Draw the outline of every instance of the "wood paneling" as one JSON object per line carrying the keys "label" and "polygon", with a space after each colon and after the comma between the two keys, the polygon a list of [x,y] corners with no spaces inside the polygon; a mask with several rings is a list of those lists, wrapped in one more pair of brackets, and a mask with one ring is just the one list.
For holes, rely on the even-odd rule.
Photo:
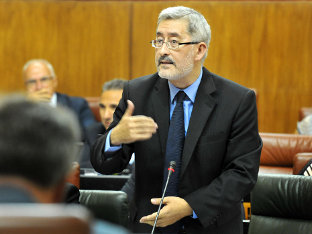
{"label": "wood paneling", "polygon": [[294,132],[298,115],[298,109],[302,106],[312,106],[312,80],[309,76],[312,72],[312,1],[274,1],[199,1],[195,2],[187,1],[178,2],[170,1],[35,1],[0,1],[0,83],[1,91],[11,92],[22,89],[21,67],[30,58],[46,58],[53,64],[59,79],[59,91],[72,95],[89,96],[98,96],[102,83],[115,77],[130,79],[155,72],[154,50],[148,41],[154,39],[158,14],[164,7],[179,5],[191,6],[201,12],[206,17],[212,28],[212,38],[205,66],[211,71],[248,87],[256,89],[258,94],[259,126],[261,132]]}
{"label": "wood paneling", "polygon": [[204,15],[211,26],[212,32],[212,39],[205,65],[209,70],[248,87],[255,88],[258,94],[259,125],[260,131],[269,132],[291,132],[295,131],[298,114],[298,109],[302,106],[312,106],[312,95],[310,90],[312,86],[310,75],[312,71],[312,2],[306,2],[186,2],[161,3],[157,2],[139,2],[134,4],[133,11],[133,30],[132,39],[133,43],[132,60],[132,77],[143,75],[155,72],[154,57],[154,51],[148,42],[155,37],[155,33],[158,13],[165,7],[177,5],[185,5],[196,9]]}
{"label": "wood paneling", "polygon": [[115,77],[121,77],[128,78],[130,73],[129,61],[130,51],[129,45],[130,21],[130,4],[126,2],[87,2],[65,1],[0,1],[0,61],[1,87],[2,91],[12,91],[23,88],[21,73],[22,66],[28,60],[34,58],[45,58],[51,62],[59,79],[59,86],[58,90],[72,95],[91,96],[99,96],[102,83]]}

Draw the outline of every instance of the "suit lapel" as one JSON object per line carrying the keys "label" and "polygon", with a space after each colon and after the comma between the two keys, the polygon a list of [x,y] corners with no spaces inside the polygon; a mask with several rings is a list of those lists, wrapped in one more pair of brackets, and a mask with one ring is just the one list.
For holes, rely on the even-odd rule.
{"label": "suit lapel", "polygon": [[67,104],[65,99],[64,96],[59,93],[56,92],[57,100],[57,105],[67,106],[65,105]]}
{"label": "suit lapel", "polygon": [[[166,79],[158,78],[158,80],[157,84],[156,84],[152,94],[152,101],[155,120],[159,127],[160,126],[157,131],[158,131],[159,138],[161,145],[161,149],[162,155],[165,155],[165,151],[168,132],[169,124],[169,91],[168,82]],[[152,77],[155,78],[156,80],[156,77]]]}
{"label": "suit lapel", "polygon": [[194,150],[200,136],[206,123],[216,104],[216,102],[211,95],[216,89],[214,84],[212,78],[211,74],[205,69],[203,69],[203,76],[197,92],[189,125],[187,133],[185,140],[183,152],[182,157],[182,166],[181,170],[180,177],[182,176],[189,162]]}

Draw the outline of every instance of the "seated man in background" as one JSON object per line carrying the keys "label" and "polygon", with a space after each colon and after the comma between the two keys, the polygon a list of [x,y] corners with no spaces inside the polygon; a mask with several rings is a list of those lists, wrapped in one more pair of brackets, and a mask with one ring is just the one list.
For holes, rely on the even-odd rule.
{"label": "seated man in background", "polygon": [[[127,81],[122,79],[114,79],[103,84],[102,91],[100,98],[99,109],[101,120],[100,122],[93,124],[88,128],[86,133],[87,135],[88,144],[85,144],[82,159],[80,163],[81,168],[92,168],[90,161],[90,149],[96,140],[99,135],[103,134],[112,122],[113,120],[113,115],[118,104],[122,96],[123,88]],[[121,190],[127,193],[129,202],[131,202],[133,198],[134,190],[134,183],[135,179],[134,170],[134,156],[129,163],[128,167],[123,171],[126,173],[132,172],[130,179],[126,183]]]}
{"label": "seated man in background", "polygon": [[306,135],[312,135],[312,115],[309,115],[307,116],[302,120],[298,122],[297,123],[297,131],[299,134]]}
{"label": "seated man in background", "polygon": [[103,134],[105,130],[109,127],[113,120],[113,115],[116,108],[122,96],[123,89],[124,85],[127,81],[122,79],[114,79],[112,80],[107,82],[103,84],[102,91],[100,98],[99,109],[101,119],[101,123],[97,123],[92,125],[88,128],[88,134],[94,134],[91,136],[87,138],[92,141],[90,143],[94,143],[96,139],[98,134]]}
{"label": "seated man in background", "polygon": [[[64,108],[59,107],[53,108],[48,105],[28,100],[20,96],[13,96],[0,101],[0,203],[57,203],[63,201],[64,187],[66,178],[71,170],[73,162],[77,159],[77,142],[80,137],[79,125],[76,119],[72,113]],[[94,229],[94,233],[127,233],[124,229],[115,226],[104,222],[96,222]]]}
{"label": "seated man in background", "polygon": [[127,81],[122,79],[114,79],[103,84],[102,90],[100,98],[99,109],[100,116],[101,118],[101,122],[96,122],[89,126],[86,131],[86,135],[87,143],[85,145],[80,163],[81,168],[92,168],[90,161],[90,148],[96,140],[99,134],[104,134],[105,131],[113,121],[113,115],[116,108],[122,96],[123,89],[124,85]]}
{"label": "seated man in background", "polygon": [[56,92],[57,87],[58,83],[57,77],[55,74],[53,66],[46,60],[42,59],[34,59],[27,61],[23,68],[23,76],[27,94],[29,98],[42,102],[48,103],[53,107],[61,105],[66,107],[73,111],[77,117],[79,121],[81,127],[82,133],[82,141],[84,138],[86,128],[95,122],[94,116],[85,99],[80,97],[73,97],[63,94]]}

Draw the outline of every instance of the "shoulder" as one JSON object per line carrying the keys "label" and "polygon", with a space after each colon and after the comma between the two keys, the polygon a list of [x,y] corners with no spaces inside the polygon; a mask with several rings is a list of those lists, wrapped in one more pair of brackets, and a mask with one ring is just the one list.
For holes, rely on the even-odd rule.
{"label": "shoulder", "polygon": [[204,68],[203,77],[212,79],[215,84],[217,88],[221,88],[237,90],[239,91],[246,92],[250,90],[250,89],[229,79],[223,77],[213,73]]}
{"label": "shoulder", "polygon": [[165,79],[160,78],[156,72],[155,74],[153,74],[137,78],[131,80],[125,85],[124,92],[125,97],[126,97],[131,100],[144,100],[152,94],[154,90],[158,88],[160,84],[164,84],[164,82],[167,86],[167,80]]}
{"label": "shoulder", "polygon": [[66,94],[61,93],[57,93],[56,92],[58,101],[62,101],[62,100],[66,102],[70,105],[70,104],[79,105],[88,105],[88,104],[85,98],[76,96],[70,96]]}
{"label": "shoulder", "polygon": [[145,87],[154,86],[156,82],[160,79],[161,79],[158,75],[158,73],[153,73],[155,74],[152,74],[140,77],[133,79],[128,82],[128,87],[132,89],[133,88],[135,89]]}
{"label": "shoulder", "polygon": [[254,90],[253,90],[235,82],[231,80],[220,76],[209,71],[205,68],[203,68],[203,78],[201,79],[205,79],[204,81],[209,84],[214,86],[215,91],[216,95],[226,96],[230,98],[236,97],[238,99],[247,95],[255,96],[255,94]]}

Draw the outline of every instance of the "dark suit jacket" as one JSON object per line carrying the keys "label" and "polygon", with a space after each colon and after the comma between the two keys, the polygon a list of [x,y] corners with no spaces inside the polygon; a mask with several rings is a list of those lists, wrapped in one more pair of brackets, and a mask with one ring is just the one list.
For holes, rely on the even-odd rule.
{"label": "dark suit jacket", "polygon": [[85,140],[84,146],[83,146],[81,158],[79,164],[80,164],[80,168],[93,168],[90,161],[90,150],[92,146],[100,135],[105,133],[105,128],[101,122],[97,122],[87,127],[85,135],[86,135]]}
{"label": "dark suit jacket", "polygon": [[[256,99],[253,91],[214,74],[203,68],[203,76],[198,89],[184,145],[178,195],[186,200],[198,216],[198,220],[187,216],[182,220],[187,233],[242,233],[241,207],[240,202],[251,190],[256,182],[258,172],[262,142],[258,132]],[[115,127],[123,115],[127,106],[127,99],[131,100],[135,107],[133,115],[144,115],[152,117],[158,125],[158,131],[148,140],[123,145],[121,150],[113,153],[103,153],[107,134],[99,138],[93,148],[91,159],[92,164],[97,171],[110,174],[123,169],[127,165],[132,153],[135,152],[136,158],[135,197],[136,209],[132,215],[134,223],[134,231],[145,232],[151,232],[151,226],[139,224],[138,220],[143,216],[156,212],[158,207],[151,204],[150,198],[161,197],[163,176],[164,161],[169,123],[169,90],[167,80],[160,78],[157,73],[130,81],[124,88],[123,96],[114,114],[114,120],[110,128]]]}
{"label": "dark suit jacket", "polygon": [[77,117],[81,127],[82,133],[82,140],[85,140],[86,128],[92,124],[97,122],[96,121],[92,112],[87,102],[84,98],[78,97],[74,97],[66,95],[67,94],[56,93],[57,97],[57,105],[61,105],[66,107],[73,111],[74,113]]}
{"label": "dark suit jacket", "polygon": [[60,105],[68,108],[73,111],[73,112],[77,118],[81,127],[81,141],[84,142],[84,147],[80,150],[79,161],[80,167],[91,167],[91,164],[89,162],[90,154],[89,145],[89,141],[87,133],[87,129],[92,125],[97,123],[91,110],[87,102],[84,98],[78,97],[74,97],[66,95],[67,94],[56,93],[57,97],[57,105]]}

